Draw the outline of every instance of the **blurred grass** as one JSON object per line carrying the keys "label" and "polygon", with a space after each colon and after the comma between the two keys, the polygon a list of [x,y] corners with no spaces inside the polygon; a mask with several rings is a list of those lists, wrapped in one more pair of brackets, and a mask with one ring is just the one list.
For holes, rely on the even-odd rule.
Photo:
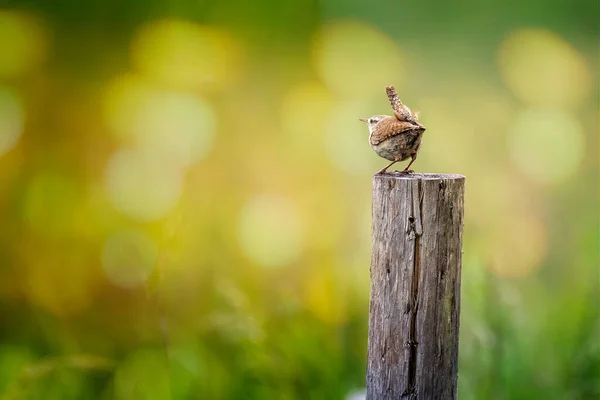
{"label": "blurred grass", "polygon": [[123,2],[28,1],[8,1],[0,11],[0,312],[0,399],[355,399],[364,390],[370,257],[370,176],[385,164],[368,147],[366,130],[357,120],[389,109],[382,87],[391,83],[428,128],[415,169],[422,171],[461,173],[467,176],[459,377],[460,399],[591,399],[600,397],[600,325],[598,123],[598,4],[592,1],[466,2],[366,3],[333,1]]}

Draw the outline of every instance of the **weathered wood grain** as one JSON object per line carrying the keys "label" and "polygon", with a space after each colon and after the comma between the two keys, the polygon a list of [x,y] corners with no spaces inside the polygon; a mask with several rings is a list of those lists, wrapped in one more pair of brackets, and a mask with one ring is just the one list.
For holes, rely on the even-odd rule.
{"label": "weathered wood grain", "polygon": [[416,174],[382,174],[373,177],[371,288],[369,326],[367,378],[367,400],[408,399],[457,399],[458,347],[464,187],[465,178],[460,175]]}

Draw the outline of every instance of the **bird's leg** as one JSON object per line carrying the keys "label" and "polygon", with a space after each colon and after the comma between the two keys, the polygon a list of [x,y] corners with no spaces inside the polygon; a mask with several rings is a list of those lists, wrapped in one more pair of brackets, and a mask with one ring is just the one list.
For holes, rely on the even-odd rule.
{"label": "bird's leg", "polygon": [[378,172],[377,174],[381,174],[385,173],[388,168],[397,162],[398,161],[392,161],[391,163],[379,171]]}
{"label": "bird's leg", "polygon": [[394,172],[409,174],[407,173],[411,173],[415,172],[413,170],[409,170],[409,168],[416,159],[417,158],[416,154],[411,156],[411,160],[404,170],[400,171],[396,171]]}
{"label": "bird's leg", "polygon": [[403,171],[403,172],[408,173],[415,172],[409,169],[412,164],[416,159],[417,158],[416,154],[415,154],[411,156],[411,160],[408,165],[407,165]]}

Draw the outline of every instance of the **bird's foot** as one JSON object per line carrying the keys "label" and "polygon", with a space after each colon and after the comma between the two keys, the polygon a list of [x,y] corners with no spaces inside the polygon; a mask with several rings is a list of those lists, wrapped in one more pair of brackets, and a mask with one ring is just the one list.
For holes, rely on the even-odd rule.
{"label": "bird's foot", "polygon": [[414,173],[414,170],[396,170],[393,172],[397,173],[402,174],[410,174]]}
{"label": "bird's foot", "polygon": [[376,175],[385,174],[387,171],[386,172],[387,168],[383,168],[385,169],[382,169],[376,173]]}

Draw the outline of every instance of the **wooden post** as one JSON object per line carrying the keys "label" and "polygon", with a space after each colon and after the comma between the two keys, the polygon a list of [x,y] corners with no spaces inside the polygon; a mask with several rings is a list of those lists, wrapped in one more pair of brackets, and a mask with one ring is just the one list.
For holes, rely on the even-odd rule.
{"label": "wooden post", "polygon": [[451,400],[457,397],[459,318],[463,215],[464,175],[414,174],[381,174],[373,177],[371,288],[368,343],[367,400],[430,399]]}

